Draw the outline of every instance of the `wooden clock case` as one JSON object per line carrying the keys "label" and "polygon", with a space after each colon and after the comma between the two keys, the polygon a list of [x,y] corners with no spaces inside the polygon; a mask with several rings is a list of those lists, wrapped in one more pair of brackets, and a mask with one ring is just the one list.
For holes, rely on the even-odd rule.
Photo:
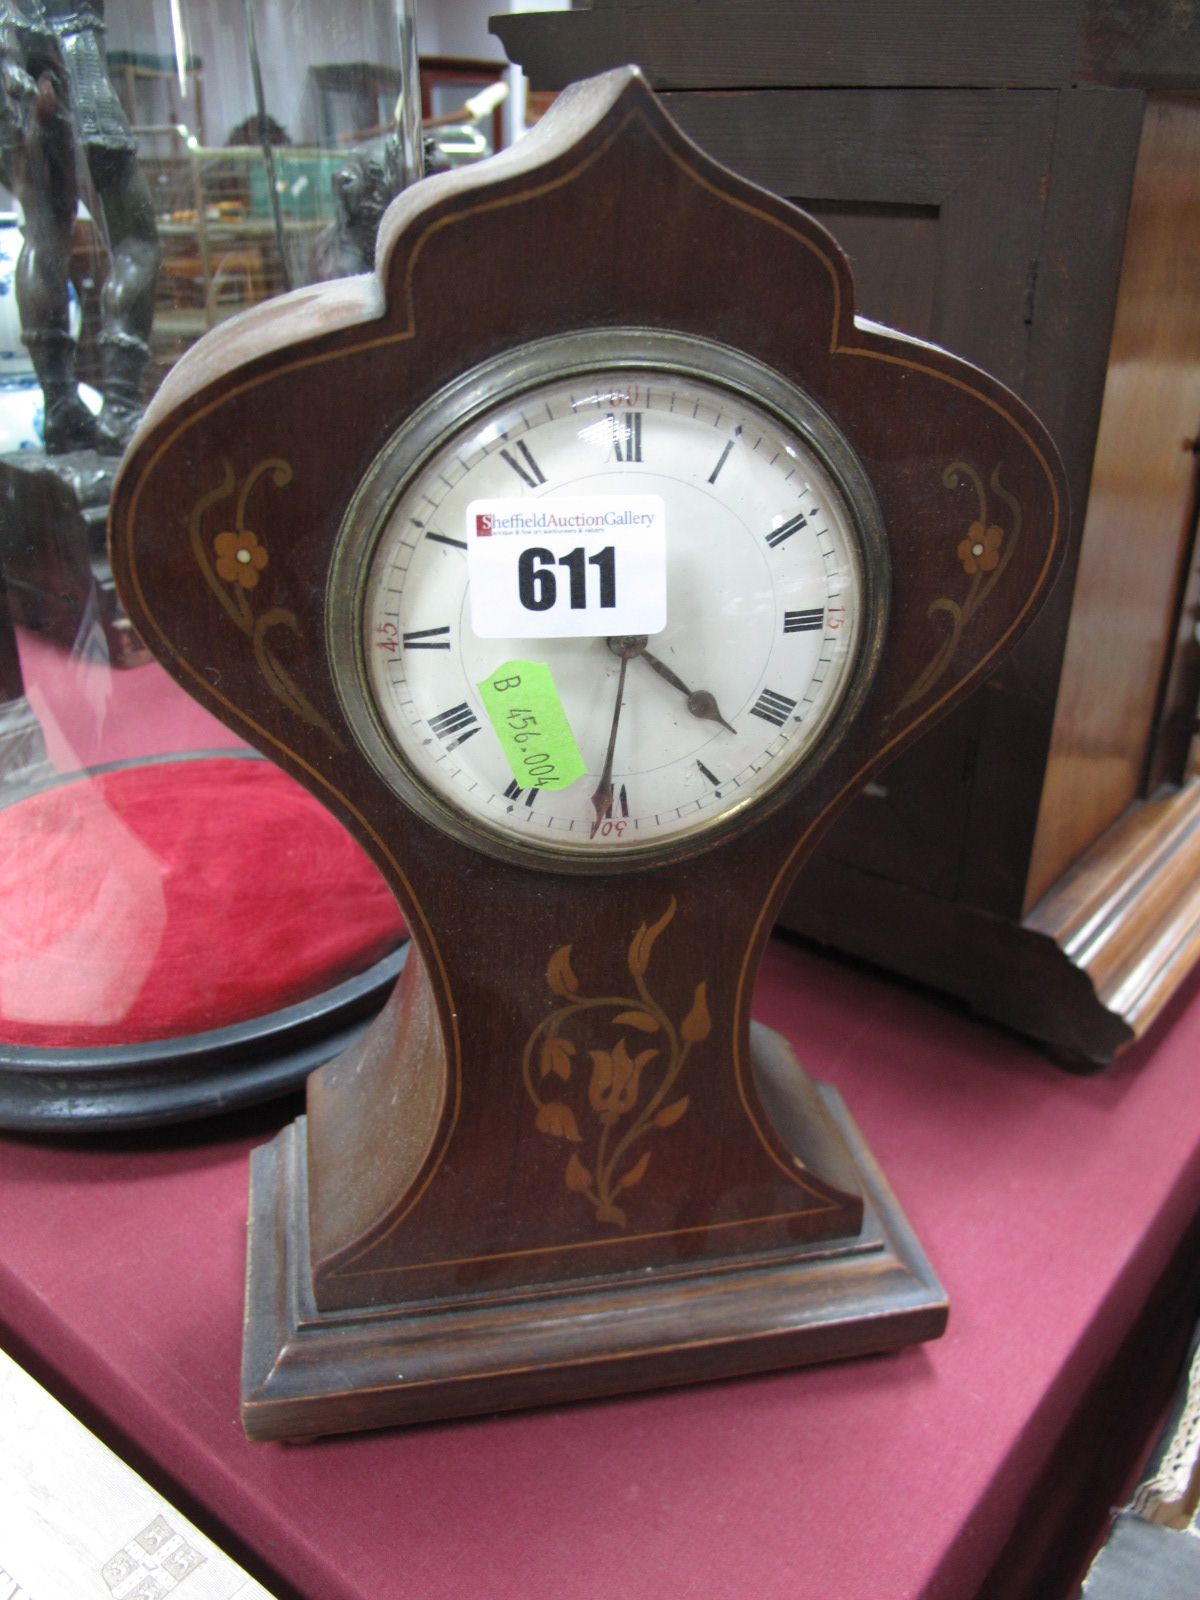
{"label": "wooden clock case", "polygon": [[1191,750],[1200,690],[1196,529],[1200,401],[1200,17],[1195,8],[1121,0],[1018,0],[1002,6],[958,0],[868,0],[852,7],[762,0],[593,0],[591,7],[496,17],[493,29],[539,90],[636,59],[680,125],[719,161],[824,219],[848,253],[864,313],[955,350],[997,375],[1036,409],[1061,447],[1070,482],[1075,527],[1063,581],[1027,636],[985,687],[868,787],[817,849],[782,911],[783,925],[966,999],[977,1011],[1046,1041],[1072,1065],[1103,1065],[1152,1024],[1200,954],[1200,787]]}
{"label": "wooden clock case", "polygon": [[[280,299],[207,338],[170,374],[127,457],[114,498],[112,554],[123,598],[141,635],[183,686],[321,798],[379,863],[408,917],[415,947],[391,1001],[365,1040],[309,1079],[307,1114],[254,1159],[243,1416],[252,1437],[311,1434],[624,1390],[878,1349],[940,1332],[945,1298],[843,1110],[811,1085],[780,1040],[750,1026],[754,973],[784,894],[811,842],[878,766],[966,693],[1015,641],[1052,582],[1066,539],[1067,493],[1053,446],[1036,418],[999,383],[945,352],[855,320],[847,263],[819,224],[708,160],[675,128],[634,69],[575,86],[533,135],[495,161],[417,185],[394,204],[383,224],[379,277],[345,280]],[[512,346],[570,329],[635,327],[720,341],[759,360],[818,400],[873,484],[890,550],[876,571],[876,645],[815,759],[710,845],[599,873],[497,854],[453,836],[391,789],[353,738],[340,702],[328,629],[331,560],[357,486],[398,427],[434,393]]]}

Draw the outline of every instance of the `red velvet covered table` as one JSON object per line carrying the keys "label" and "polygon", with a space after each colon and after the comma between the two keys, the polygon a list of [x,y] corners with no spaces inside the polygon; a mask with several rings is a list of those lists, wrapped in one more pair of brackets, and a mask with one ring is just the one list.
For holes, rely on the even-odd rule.
{"label": "red velvet covered table", "polygon": [[[1148,1390],[1118,1381],[1138,1331],[1147,1349],[1187,1319],[1144,1310],[1159,1285],[1190,1288],[1177,1266],[1200,1206],[1200,998],[1178,1006],[1149,1044],[1104,1080],[1066,1077],[1028,1047],[931,1000],[804,950],[778,946],[767,955],[756,1014],[785,1033],[816,1075],[840,1087],[950,1292],[951,1328],[940,1343],[884,1357],[582,1406],[296,1446],[247,1445],[237,1422],[247,1152],[296,1110],[282,1104],[212,1129],[76,1146],[0,1141],[0,1338],[107,1440],[279,1592],[329,1600],[619,1596],[629,1600],[964,1600],[971,1595],[1055,1592],[1020,1575],[1041,1534],[1058,1539],[1093,1471],[1104,1483],[1104,1441],[1117,1453],[1145,1422]],[[1171,1365],[1165,1344],[1151,1367]]]}

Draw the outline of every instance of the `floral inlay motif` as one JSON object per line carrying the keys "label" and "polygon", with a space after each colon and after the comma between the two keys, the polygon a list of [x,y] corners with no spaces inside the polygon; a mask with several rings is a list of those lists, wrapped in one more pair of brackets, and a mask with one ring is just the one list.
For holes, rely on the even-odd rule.
{"label": "floral inlay motif", "polygon": [[[293,477],[291,466],[280,458],[267,458],[257,463],[239,484],[232,465],[225,461],[222,482],[196,500],[188,519],[191,550],[204,579],[231,621],[249,639],[258,668],[274,696],[304,722],[321,730],[340,748],[342,742],[287,672],[267,638],[278,627],[299,635],[299,625],[293,611],[274,605],[257,613],[250,599],[269,563],[268,551],[256,533],[247,528],[247,507],[252,493],[263,481],[284,489]],[[208,543],[204,534],[204,523],[214,508],[235,497],[233,527],[223,526]]]}
{"label": "floral inlay motif", "polygon": [[1001,484],[998,467],[991,472],[989,490],[1007,511],[1009,526],[1006,532],[993,515],[988,493],[976,468],[961,460],[948,465],[942,475],[943,486],[952,491],[968,486],[974,491],[978,513],[955,548],[958,560],[970,581],[965,594],[959,599],[945,597],[935,600],[928,609],[928,616],[942,618],[949,624],[946,636],[897,709],[904,710],[921,700],[935,687],[949,667],[959,647],[964,631],[999,582],[1018,545],[1022,529],[1022,514],[1019,502]]}
{"label": "floral inlay motif", "polygon": [[[626,955],[633,993],[598,997],[583,993],[572,965],[572,945],[560,946],[547,964],[547,987],[564,1002],[534,1030],[525,1048],[522,1065],[525,1087],[536,1109],[535,1124],[542,1133],[573,1146],[564,1165],[564,1186],[589,1201],[599,1222],[625,1228],[628,1214],[616,1199],[642,1182],[652,1160],[652,1148],[640,1148],[655,1132],[668,1129],[686,1114],[690,1100],[676,1089],[691,1049],[705,1040],[712,1029],[704,981],[697,984],[687,1014],[677,1025],[653,996],[646,977],[654,944],[676,914],[675,898],[655,923],[640,925]],[[602,1046],[594,1045],[594,1023],[602,1017],[612,1034]]]}
{"label": "floral inlay motif", "polygon": [[251,589],[258,585],[260,573],[268,563],[268,552],[259,542],[256,534],[249,531],[222,531],[214,540],[217,573],[226,582],[239,584],[242,588]]}
{"label": "floral inlay motif", "polygon": [[967,536],[958,544],[958,556],[968,574],[993,571],[998,565],[1000,558],[1000,550],[1004,537],[1001,529],[993,524],[985,529],[979,521],[970,525]]}

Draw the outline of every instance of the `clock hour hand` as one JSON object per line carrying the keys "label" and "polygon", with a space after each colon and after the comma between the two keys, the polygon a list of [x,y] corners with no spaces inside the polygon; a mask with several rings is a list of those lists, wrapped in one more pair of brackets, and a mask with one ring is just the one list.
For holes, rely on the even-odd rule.
{"label": "clock hour hand", "polygon": [[691,690],[681,678],[664,662],[644,648],[639,653],[651,668],[669,684],[686,697],[688,711],[695,717],[716,722],[733,734],[737,732],[721,714],[715,698],[711,692],[706,690]]}

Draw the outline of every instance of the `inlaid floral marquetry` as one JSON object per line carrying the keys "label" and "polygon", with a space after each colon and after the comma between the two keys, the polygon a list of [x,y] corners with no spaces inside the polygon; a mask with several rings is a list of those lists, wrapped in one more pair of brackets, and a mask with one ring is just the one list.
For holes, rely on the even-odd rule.
{"label": "inlaid floral marquetry", "polygon": [[685,1070],[691,1050],[706,1041],[712,1029],[704,980],[697,982],[689,1010],[677,1023],[654,997],[647,975],[655,943],[676,914],[674,898],[656,922],[640,925],[629,946],[626,961],[633,993],[600,997],[584,993],[572,965],[572,945],[560,946],[547,965],[547,987],[564,1002],[532,1033],[522,1060],[523,1082],[536,1110],[536,1128],[571,1147],[564,1169],[564,1186],[592,1206],[597,1222],[625,1228],[629,1201],[618,1204],[618,1196],[637,1187],[646,1176],[653,1157],[652,1139],[681,1121],[690,1107]]}
{"label": "inlaid floral marquetry", "polygon": [[966,629],[1002,579],[1020,541],[1023,517],[1020,503],[1001,483],[999,464],[992,471],[988,485],[1000,509],[990,500],[979,471],[967,462],[959,459],[946,467],[941,478],[948,491],[968,487],[974,494],[977,513],[955,546],[958,563],[970,581],[961,599],[940,596],[929,605],[927,615],[945,626],[945,636],[922,672],[899,704],[901,712],[919,703],[937,685],[949,668],[959,648]]}
{"label": "inlaid floral marquetry", "polygon": [[[248,522],[251,497],[268,485],[283,491],[293,482],[293,469],[285,459],[267,457],[258,461],[239,482],[231,462],[223,462],[221,480],[193,502],[188,521],[189,542],[194,560],[221,609],[248,642],[254,662],[273,695],[296,716],[340,745],[339,737],[306,697],[268,639],[274,630],[283,629],[299,637],[302,631],[293,610],[269,603],[259,610],[260,588],[270,561],[270,551]],[[213,523],[219,526],[214,534],[208,532]],[[233,527],[227,526],[231,508]]]}

